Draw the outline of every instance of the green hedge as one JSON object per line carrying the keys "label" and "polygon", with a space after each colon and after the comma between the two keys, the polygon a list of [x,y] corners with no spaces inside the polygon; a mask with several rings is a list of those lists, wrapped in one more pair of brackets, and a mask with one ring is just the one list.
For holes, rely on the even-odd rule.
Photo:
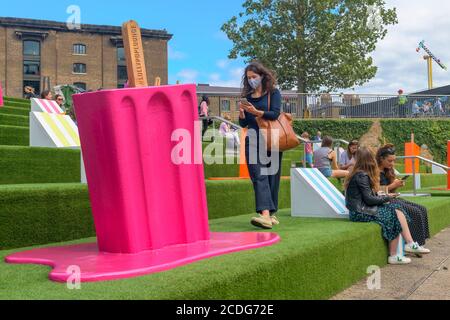
{"label": "green hedge", "polygon": [[403,119],[399,120],[381,120],[381,125],[383,130],[383,134],[387,141],[396,145],[399,154],[404,154],[404,144],[411,140],[411,132],[414,131],[416,143],[419,145],[425,144],[429,147],[437,162],[446,163],[447,159],[447,141],[450,140],[450,120],[430,119]]}
{"label": "green hedge", "polygon": [[12,126],[0,125],[0,145],[17,146],[29,146],[29,127]]}
{"label": "green hedge", "polygon": [[294,130],[300,135],[306,131],[313,137],[315,136],[318,131],[321,131],[323,136],[330,136],[337,139],[343,139],[348,141],[359,138],[369,131],[373,124],[373,120],[347,120],[316,119],[312,120],[296,120],[294,123]]}
{"label": "green hedge", "polygon": [[65,149],[41,148],[20,147],[12,146],[0,146],[0,184],[20,184],[43,183],[59,183],[80,182],[80,168],[81,156],[79,150]]}

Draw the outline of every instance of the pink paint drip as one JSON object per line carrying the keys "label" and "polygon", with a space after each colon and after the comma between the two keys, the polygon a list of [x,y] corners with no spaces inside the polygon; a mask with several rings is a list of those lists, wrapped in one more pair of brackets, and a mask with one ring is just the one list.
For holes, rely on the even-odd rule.
{"label": "pink paint drip", "polygon": [[[10,263],[35,263],[49,265],[55,268],[49,277],[56,281],[65,281],[68,276],[66,270],[69,265],[80,266],[82,281],[96,281],[117,279],[157,272],[215,256],[243,250],[253,249],[273,244],[281,239],[276,235],[269,233],[229,233],[209,234],[208,213],[203,163],[196,164],[196,159],[202,159],[201,135],[194,122],[198,120],[195,84],[174,86],[112,90],[74,95],[74,100],[92,208],[97,235],[98,245],[86,245],[34,250],[9,256],[6,261]],[[172,141],[172,135],[179,128],[190,134],[188,143],[194,150],[188,154],[192,163],[176,164],[172,160],[173,148],[181,141]]]}
{"label": "pink paint drip", "polygon": [[0,106],[1,108],[4,104],[3,97],[3,93],[1,83],[0,84]]}

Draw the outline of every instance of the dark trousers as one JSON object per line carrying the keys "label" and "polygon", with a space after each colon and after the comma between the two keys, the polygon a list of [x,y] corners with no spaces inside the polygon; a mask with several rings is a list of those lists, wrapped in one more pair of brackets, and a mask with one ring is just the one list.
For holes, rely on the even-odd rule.
{"label": "dark trousers", "polygon": [[[245,147],[246,159],[249,172],[254,188],[256,204],[256,212],[261,213],[265,210],[269,210],[272,216],[278,211],[280,182],[281,178],[283,153],[276,153],[279,157],[278,171],[273,175],[268,175],[262,172],[262,168],[271,168],[271,163],[266,165],[261,163],[261,160],[259,156],[259,148],[253,144],[250,146],[249,140],[247,137]],[[258,154],[257,159],[257,163],[253,164],[249,164],[251,159],[250,154],[254,154],[255,152]],[[269,158],[273,153],[267,152]]]}

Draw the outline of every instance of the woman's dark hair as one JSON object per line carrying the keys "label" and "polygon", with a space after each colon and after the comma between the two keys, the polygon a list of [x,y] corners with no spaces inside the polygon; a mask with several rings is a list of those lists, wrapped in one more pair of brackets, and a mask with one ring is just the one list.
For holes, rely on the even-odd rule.
{"label": "woman's dark hair", "polygon": [[243,84],[242,97],[246,97],[255,91],[250,85],[248,81],[247,74],[250,71],[254,72],[262,77],[262,82],[263,94],[267,93],[271,93],[275,90],[276,82],[276,78],[273,72],[267,68],[259,62],[256,61],[249,64],[246,68],[243,76],[242,83]]}
{"label": "woman's dark hair", "polygon": [[205,102],[209,105],[210,103],[209,97],[205,95],[203,96],[202,97],[202,103]]}
{"label": "woman's dark hair", "polygon": [[59,99],[57,98],[60,98],[61,97],[62,99],[62,95],[58,94],[56,94],[54,98],[55,101]]}
{"label": "woman's dark hair", "polygon": [[43,99],[47,99],[45,98],[52,92],[49,90],[44,90],[41,94],[41,98]]}
{"label": "woman's dark hair", "polygon": [[354,156],[351,152],[351,147],[355,146],[359,146],[359,141],[355,139],[356,140],[352,140],[349,144],[348,146],[347,153],[350,161],[351,160],[352,160]]}
{"label": "woman's dark hair", "polygon": [[331,148],[333,144],[333,138],[329,137],[331,136],[327,136],[323,138],[322,143],[322,147],[326,147]]}
{"label": "woman's dark hair", "polygon": [[[394,145],[392,144],[387,144],[379,149],[376,155],[376,159],[379,167],[381,167],[382,162],[387,158],[390,156],[395,156],[396,154],[396,150]],[[391,184],[395,181],[396,177],[395,171],[391,168],[392,169],[384,169],[384,174]]]}

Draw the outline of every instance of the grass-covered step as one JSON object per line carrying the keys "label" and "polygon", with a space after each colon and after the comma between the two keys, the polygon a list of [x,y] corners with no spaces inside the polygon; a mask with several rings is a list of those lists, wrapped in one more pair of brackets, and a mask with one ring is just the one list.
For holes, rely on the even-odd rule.
{"label": "grass-covered step", "polygon": [[6,97],[4,97],[4,101],[7,102],[20,102],[25,104],[26,103],[30,104],[30,100],[22,98]]}
{"label": "grass-covered step", "polygon": [[[87,186],[80,184],[32,184],[28,185],[0,185],[0,249],[4,249],[43,244],[60,241],[64,236],[66,240],[72,240],[95,235],[93,233],[86,235],[85,231],[92,225],[91,212]],[[251,181],[206,181],[209,215],[211,219],[234,216],[246,213],[250,214],[256,209]],[[282,181],[280,195],[280,208],[290,208],[290,181]],[[73,226],[63,223],[46,224],[50,218],[56,215],[60,221],[64,221],[66,214],[83,225],[73,230],[69,230]],[[22,224],[29,235],[15,234]],[[47,228],[48,232],[40,232],[41,227]],[[33,225],[40,225],[35,229],[29,227]]]}
{"label": "grass-covered step", "polygon": [[4,105],[7,107],[11,107],[25,109],[29,111],[30,111],[31,107],[31,105],[29,101],[27,102],[7,101],[4,101]]}
{"label": "grass-covered step", "polygon": [[[283,210],[279,215],[282,224],[274,230],[283,240],[274,246],[212,258],[164,272],[125,280],[82,284],[82,290],[68,290],[65,284],[54,283],[48,280],[49,267],[33,265],[12,265],[0,262],[0,282],[2,286],[0,293],[0,299],[142,299],[195,300],[222,299],[229,300],[328,299],[367,276],[367,267],[371,265],[385,266],[387,258],[387,246],[381,235],[381,228],[375,224],[352,223],[345,220],[310,219],[292,218],[289,210]],[[450,225],[450,215],[446,214],[450,208],[450,199],[440,198],[417,200],[429,208],[431,229],[434,235],[443,227]],[[210,220],[211,230],[217,232],[252,232],[256,231],[249,223],[249,214],[234,217]],[[6,256],[21,250],[0,251],[0,261]],[[65,244],[95,242],[95,238],[90,238]]]}
{"label": "grass-covered step", "polygon": [[11,248],[34,244],[40,244],[77,239],[82,235],[89,237],[95,234],[91,214],[90,203],[88,197],[87,187],[80,184],[54,184],[50,185],[40,184],[32,184],[28,185],[0,185],[0,248]]}
{"label": "grass-covered step", "polygon": [[9,114],[26,116],[30,114],[30,110],[28,109],[16,107],[13,107],[5,106],[0,108],[0,114]]}
{"label": "grass-covered step", "polygon": [[25,127],[29,127],[29,116],[12,115],[8,114],[0,114],[0,125],[18,126]]}
{"label": "grass-covered step", "polygon": [[29,131],[30,131],[29,127],[19,126],[0,125],[0,145],[17,146],[29,146]]}
{"label": "grass-covered step", "polygon": [[80,182],[80,168],[81,158],[80,151],[75,149],[36,148],[15,146],[0,146],[0,184],[20,184],[43,183],[59,183]]}

